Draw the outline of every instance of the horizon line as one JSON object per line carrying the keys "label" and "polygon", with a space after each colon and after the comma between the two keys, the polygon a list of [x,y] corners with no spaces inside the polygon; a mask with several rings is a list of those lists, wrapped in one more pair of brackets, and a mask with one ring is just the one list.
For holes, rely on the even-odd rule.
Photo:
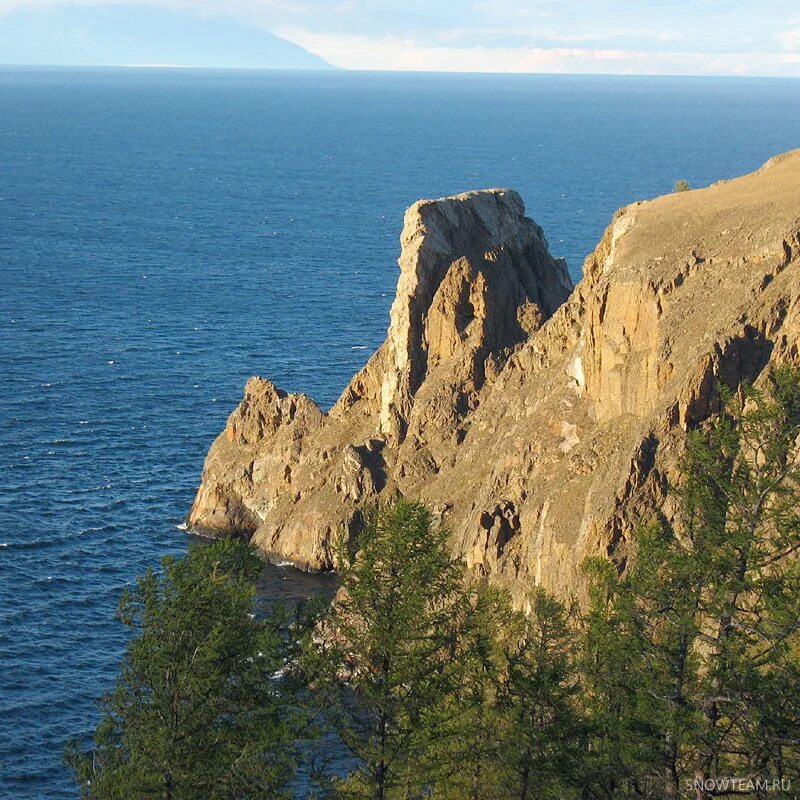
{"label": "horizon line", "polygon": [[519,71],[441,70],[407,69],[403,70],[362,68],[352,69],[327,62],[327,66],[317,67],[260,67],[171,64],[24,64],[0,62],[0,69],[61,70],[81,70],[108,69],[129,70],[133,69],[152,70],[174,70],[178,71],[195,70],[230,72],[295,72],[328,74],[333,73],[403,75],[496,76],[541,77],[654,78],[721,79],[752,80],[766,79],[773,80],[799,80],[800,75],[722,73],[714,74],[702,73],[632,72],[579,72],[557,71],[535,72]]}

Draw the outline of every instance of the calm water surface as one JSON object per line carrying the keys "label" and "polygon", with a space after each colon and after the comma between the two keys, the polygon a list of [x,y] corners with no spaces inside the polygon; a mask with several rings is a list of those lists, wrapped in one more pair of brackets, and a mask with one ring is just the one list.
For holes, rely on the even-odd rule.
{"label": "calm water surface", "polygon": [[[25,800],[76,798],[76,790],[58,761],[67,736],[91,730],[97,719],[96,699],[114,678],[126,635],[113,616],[118,593],[147,565],[186,548],[187,536],[177,528],[190,505],[207,448],[238,400],[246,377],[260,373],[329,405],[383,337],[397,273],[395,264],[403,209],[417,198],[492,186],[514,186],[576,276],[617,206],[668,191],[679,178],[698,186],[754,169],[774,153],[800,146],[800,81],[155,71],[21,70],[0,70],[0,679],[0,796]],[[270,567],[261,582],[264,597],[289,599],[331,590],[331,579]]]}

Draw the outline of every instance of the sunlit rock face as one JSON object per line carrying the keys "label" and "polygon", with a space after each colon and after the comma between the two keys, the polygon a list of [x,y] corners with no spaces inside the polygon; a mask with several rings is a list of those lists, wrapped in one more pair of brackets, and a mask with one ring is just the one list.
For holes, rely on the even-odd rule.
{"label": "sunlit rock face", "polygon": [[334,566],[333,541],[360,529],[364,508],[400,494],[426,502],[450,532],[454,551],[463,556],[472,574],[509,588],[519,600],[534,583],[564,595],[582,595],[580,565],[589,554],[620,554],[635,525],[655,512],[673,513],[664,493],[680,458],[684,431],[719,410],[718,382],[733,386],[759,379],[770,364],[797,358],[800,327],[800,150],[773,159],[756,173],[705,189],[666,196],[621,209],[584,266],[584,278],[573,291],[564,262],[550,255],[541,229],[525,215],[522,199],[511,190],[488,190],[414,204],[406,214],[401,240],[400,276],[386,340],[327,415],[305,396],[283,394],[265,379],[251,379],[242,402],[210,450],[189,523],[209,533],[247,535],[267,553],[317,570]]}

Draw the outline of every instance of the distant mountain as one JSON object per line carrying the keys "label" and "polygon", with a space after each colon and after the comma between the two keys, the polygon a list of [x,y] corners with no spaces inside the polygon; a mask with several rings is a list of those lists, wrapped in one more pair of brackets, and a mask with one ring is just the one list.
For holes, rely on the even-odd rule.
{"label": "distant mountain", "polygon": [[29,8],[20,8],[0,15],[0,65],[54,65],[87,66],[158,65],[239,68],[329,69],[333,66],[312,53],[265,30],[250,27],[226,18],[203,16],[187,11],[132,4],[94,5],[59,4]]}

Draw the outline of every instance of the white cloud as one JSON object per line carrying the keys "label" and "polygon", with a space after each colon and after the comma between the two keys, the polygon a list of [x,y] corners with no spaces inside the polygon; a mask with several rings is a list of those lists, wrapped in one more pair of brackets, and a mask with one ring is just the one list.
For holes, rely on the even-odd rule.
{"label": "white cloud", "polygon": [[293,27],[276,30],[278,34],[320,55],[331,62],[348,69],[509,73],[588,73],[712,75],[800,75],[800,69],[793,69],[793,62],[777,54],[730,53],[712,54],[685,52],[656,52],[610,48],[554,47],[510,48],[428,46],[408,37],[373,37],[319,33]]}
{"label": "white cloud", "polygon": [[800,53],[800,27],[782,31],[777,34],[777,38],[783,50],[792,53]]}
{"label": "white cloud", "polygon": [[672,0],[671,12],[645,6],[632,0],[622,0],[603,11],[594,0],[329,0],[0,0],[0,14],[14,8],[69,2],[88,4],[139,2],[194,11],[205,16],[227,16],[254,27],[270,30],[343,67],[361,69],[509,72],[800,75],[795,56],[800,50],[800,22],[788,0],[763,0],[759,11],[736,2],[732,8],[716,0],[699,5],[688,0]]}
{"label": "white cloud", "polygon": [[518,0],[476,0],[471,4],[472,11],[488,15],[496,19],[503,16],[513,19],[524,20],[530,20],[535,19],[539,20],[552,18],[554,14],[551,4],[543,3],[533,4],[529,2],[518,2]]}

